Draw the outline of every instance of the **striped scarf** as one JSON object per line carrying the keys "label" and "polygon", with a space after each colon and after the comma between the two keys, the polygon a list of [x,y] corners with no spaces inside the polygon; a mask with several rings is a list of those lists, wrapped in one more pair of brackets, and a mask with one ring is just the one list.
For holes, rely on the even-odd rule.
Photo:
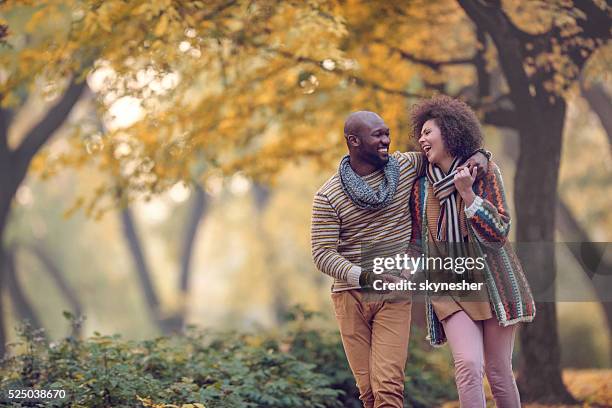
{"label": "striped scarf", "polygon": [[439,200],[441,209],[437,224],[437,239],[440,241],[455,242],[462,242],[463,238],[461,233],[459,217],[457,206],[457,193],[454,182],[454,177],[457,172],[456,170],[460,162],[460,158],[455,158],[452,163],[447,174],[434,164],[429,163],[427,170],[427,180],[431,183],[435,197]]}

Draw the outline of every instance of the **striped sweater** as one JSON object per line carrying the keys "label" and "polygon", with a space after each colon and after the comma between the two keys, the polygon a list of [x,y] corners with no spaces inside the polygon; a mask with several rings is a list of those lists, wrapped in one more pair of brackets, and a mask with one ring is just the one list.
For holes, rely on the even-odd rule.
{"label": "striped sweater", "polygon": [[[411,239],[411,219],[408,204],[414,182],[425,170],[424,157],[421,153],[413,152],[402,153],[396,152],[392,155],[399,160],[400,172],[398,186],[393,199],[388,206],[380,210],[361,209],[355,205],[343,190],[337,173],[324,183],[314,196],[312,215],[311,234],[312,253],[315,265],[322,272],[334,278],[332,288],[333,292],[360,288],[359,281],[362,245],[373,244],[407,242]],[[381,169],[362,178],[375,190],[383,179],[383,170]]]}
{"label": "striped sweater", "polygon": [[[530,288],[518,258],[507,239],[510,228],[510,218],[500,171],[494,163],[490,161],[488,170],[484,177],[475,181],[473,187],[476,197],[471,206],[465,209],[466,223],[469,241],[476,244],[480,256],[486,255],[486,263],[484,271],[485,282],[488,291],[491,308],[501,326],[507,326],[521,321],[526,322],[532,321],[536,314],[535,305]],[[411,217],[413,221],[411,243],[427,242],[430,238],[429,228],[436,228],[436,224],[428,222],[427,210],[428,196],[434,193],[426,177],[422,177],[415,183],[410,200]],[[431,303],[428,299],[426,306],[428,329],[428,339],[433,346],[444,345],[446,338],[442,325],[437,316]],[[428,246],[423,246],[425,253]]]}

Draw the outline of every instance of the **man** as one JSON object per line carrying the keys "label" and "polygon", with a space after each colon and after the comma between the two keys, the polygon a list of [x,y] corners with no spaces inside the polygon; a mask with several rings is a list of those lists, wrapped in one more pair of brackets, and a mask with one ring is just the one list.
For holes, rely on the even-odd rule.
{"label": "man", "polygon": [[[345,122],[344,132],[349,154],[342,159],[339,170],[315,193],[312,216],[312,251],[315,264],[319,270],[333,277],[332,298],[345,352],[357,384],[364,407],[403,407],[404,369],[407,357],[411,312],[411,300],[390,301],[381,296],[366,299],[364,289],[371,286],[374,280],[394,282],[400,279],[388,274],[376,275],[361,268],[363,244],[390,244],[409,241],[412,229],[408,202],[415,180],[425,172],[426,160],[423,154],[415,152],[389,154],[390,132],[382,118],[373,112],[359,111],[350,115]],[[486,167],[486,157],[481,153],[476,153],[478,167]]]}

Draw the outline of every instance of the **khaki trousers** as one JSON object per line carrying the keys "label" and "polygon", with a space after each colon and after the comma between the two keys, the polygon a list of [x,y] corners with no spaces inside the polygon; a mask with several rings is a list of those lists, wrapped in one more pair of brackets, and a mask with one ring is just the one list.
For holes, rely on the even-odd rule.
{"label": "khaki trousers", "polygon": [[366,408],[377,407],[403,407],[404,373],[407,356],[411,314],[411,301],[406,299],[394,301],[384,300],[376,300],[376,295],[364,293],[358,290],[349,290],[331,294],[345,352],[360,394],[360,399]]}

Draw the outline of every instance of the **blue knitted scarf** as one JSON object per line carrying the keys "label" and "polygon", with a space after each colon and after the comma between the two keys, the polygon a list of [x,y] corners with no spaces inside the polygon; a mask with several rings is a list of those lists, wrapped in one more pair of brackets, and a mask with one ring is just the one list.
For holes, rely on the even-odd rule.
{"label": "blue knitted scarf", "polygon": [[344,191],[356,206],[363,209],[376,210],[384,208],[391,203],[398,185],[400,172],[398,160],[391,155],[384,167],[384,178],[376,191],[353,170],[349,163],[349,155],[347,155],[340,161],[339,171],[339,175],[342,187]]}

